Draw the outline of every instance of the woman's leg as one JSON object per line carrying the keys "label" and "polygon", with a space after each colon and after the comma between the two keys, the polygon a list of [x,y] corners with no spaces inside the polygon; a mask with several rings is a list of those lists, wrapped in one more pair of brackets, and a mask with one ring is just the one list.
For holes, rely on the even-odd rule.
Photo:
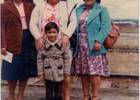
{"label": "woman's leg", "polygon": [[100,86],[100,76],[94,75],[90,77],[91,84],[92,88],[92,100],[98,100],[98,94]]}
{"label": "woman's leg", "polygon": [[88,100],[90,97],[90,80],[89,75],[82,75],[81,77],[81,81],[82,83],[84,96],[84,100]]}
{"label": "woman's leg", "polygon": [[[62,85],[62,89],[64,97],[64,100],[70,100],[70,76],[66,77],[68,78],[64,78]],[[70,58],[70,63],[72,60],[71,49],[68,49],[69,56]]]}
{"label": "woman's leg", "polygon": [[70,76],[67,77],[67,78],[63,80],[62,88],[64,97],[64,100],[70,100]]}
{"label": "woman's leg", "polygon": [[17,100],[23,100],[23,96],[24,92],[28,79],[20,79],[19,82],[19,91],[18,95]]}
{"label": "woman's leg", "polygon": [[6,81],[8,82],[9,94],[8,100],[14,100],[14,94],[17,83],[17,80],[12,80],[14,81]]}

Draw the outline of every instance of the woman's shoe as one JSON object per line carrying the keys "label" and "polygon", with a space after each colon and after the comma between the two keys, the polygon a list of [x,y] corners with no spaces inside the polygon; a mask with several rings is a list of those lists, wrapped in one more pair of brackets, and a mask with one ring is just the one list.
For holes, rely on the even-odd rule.
{"label": "woman's shoe", "polygon": [[96,100],[99,100],[98,96],[92,96],[92,98],[96,98]]}
{"label": "woman's shoe", "polygon": [[17,100],[23,100],[23,96],[18,95],[17,98]]}
{"label": "woman's shoe", "polygon": [[91,100],[91,96],[89,95],[84,95],[84,97],[87,96],[89,96],[89,99],[87,100]]}

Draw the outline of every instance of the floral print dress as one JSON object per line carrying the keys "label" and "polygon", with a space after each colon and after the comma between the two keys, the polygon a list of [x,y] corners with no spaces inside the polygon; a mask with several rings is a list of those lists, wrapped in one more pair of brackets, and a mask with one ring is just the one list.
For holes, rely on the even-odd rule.
{"label": "floral print dress", "polygon": [[92,8],[88,10],[85,7],[79,19],[79,25],[78,42],[78,49],[77,56],[74,58],[73,58],[71,70],[71,74],[78,74],[85,75],[83,74],[92,75],[109,76],[109,69],[108,60],[106,54],[102,54],[94,56],[89,56],[90,49],[88,39],[88,33],[86,28],[86,24],[88,19],[88,17],[92,9]]}
{"label": "floral print dress", "polygon": [[[53,8],[47,3],[46,3],[43,14],[41,21],[41,33],[44,39],[46,38],[45,31],[45,27],[48,22],[55,22],[57,25],[60,26],[60,20],[59,11],[59,3]],[[59,33],[58,36],[60,40],[62,37],[62,32],[60,28],[60,27],[59,28]]]}

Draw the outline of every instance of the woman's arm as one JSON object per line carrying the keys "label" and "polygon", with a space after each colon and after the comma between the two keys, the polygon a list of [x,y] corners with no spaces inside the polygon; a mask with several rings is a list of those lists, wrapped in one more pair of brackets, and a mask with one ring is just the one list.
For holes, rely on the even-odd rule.
{"label": "woman's arm", "polygon": [[8,17],[7,12],[7,10],[5,6],[2,4],[1,5],[1,53],[5,55],[6,53],[6,43],[5,34],[6,28],[6,24],[8,20],[7,15]]}
{"label": "woman's arm", "polygon": [[104,7],[101,13],[101,28],[95,40],[102,44],[105,40],[106,38],[109,34],[111,30],[111,22],[110,18],[109,13],[106,7]]}
{"label": "woman's arm", "polygon": [[7,16],[7,11],[6,7],[2,4],[1,5],[1,48],[6,48],[6,41],[5,37],[6,25],[8,18],[7,19],[8,14]]}
{"label": "woman's arm", "polygon": [[45,44],[44,38],[43,40],[41,33],[40,35],[39,26],[39,15],[40,17],[39,13],[40,14],[39,10],[39,6],[36,6],[33,10],[31,16],[30,23],[29,24],[29,28],[31,32],[31,33],[37,41],[38,47],[40,50],[43,50],[44,46],[45,48],[44,42]]}
{"label": "woman's arm", "polygon": [[43,55],[41,51],[42,50],[38,50],[37,59],[37,69],[38,75],[43,75],[44,73],[44,66],[43,68],[44,62],[43,63],[44,60]]}
{"label": "woman's arm", "polygon": [[93,50],[96,51],[100,51],[102,45],[101,45],[105,40],[106,38],[109,34],[111,30],[111,24],[110,17],[108,11],[106,7],[105,6],[100,15],[101,17],[101,29],[98,34],[95,40],[97,41],[95,42]]}
{"label": "woman's arm", "polygon": [[[64,33],[63,38],[62,36],[61,42],[64,47],[68,45],[69,38],[71,37],[75,30],[77,26],[77,20],[75,10],[75,8],[71,14],[70,19],[70,20],[69,24],[65,32]],[[69,5],[68,6],[69,8],[68,9],[70,14],[71,9],[72,11],[73,6]]]}
{"label": "woman's arm", "polygon": [[40,37],[42,37],[39,30],[39,8],[37,5],[33,10],[31,14],[30,23],[29,24],[29,28],[31,32],[31,33],[37,41]]}
{"label": "woman's arm", "polygon": [[64,47],[63,60],[64,58],[64,75],[70,75],[70,57],[68,51],[68,47]]}
{"label": "woman's arm", "polygon": [[[70,19],[70,21],[68,26],[65,32],[63,33],[65,34],[70,38],[74,32],[77,26],[77,21],[75,9],[74,9],[71,14]],[[68,7],[69,12],[69,14],[72,9],[74,7],[69,4],[68,6],[69,8]]]}

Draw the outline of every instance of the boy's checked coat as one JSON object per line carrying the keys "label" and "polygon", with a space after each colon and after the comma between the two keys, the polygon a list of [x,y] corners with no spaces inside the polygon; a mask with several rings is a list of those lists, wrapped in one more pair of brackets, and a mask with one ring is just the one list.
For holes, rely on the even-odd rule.
{"label": "boy's checked coat", "polygon": [[53,81],[58,82],[62,81],[64,78],[64,74],[66,74],[70,75],[70,59],[68,51],[68,48],[66,47],[62,47],[60,43],[60,39],[58,38],[57,37],[57,41],[54,46],[52,45],[46,40],[45,47],[43,50],[38,50],[37,61],[38,71],[38,75],[42,75],[43,74],[45,75],[45,79]]}

